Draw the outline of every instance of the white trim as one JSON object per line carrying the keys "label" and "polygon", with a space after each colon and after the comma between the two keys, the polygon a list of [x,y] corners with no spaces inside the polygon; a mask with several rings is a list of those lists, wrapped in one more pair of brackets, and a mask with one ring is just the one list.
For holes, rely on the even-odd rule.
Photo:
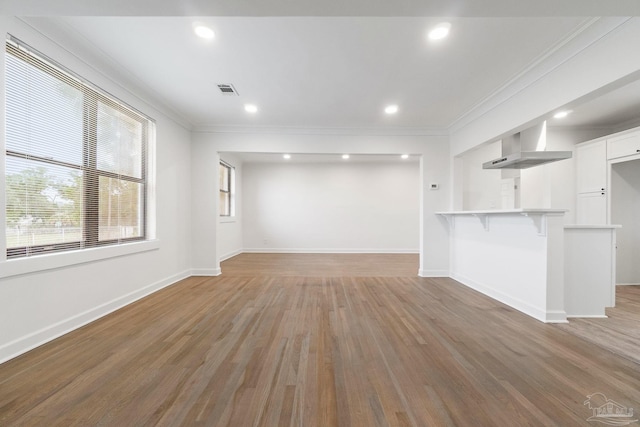
{"label": "white trim", "polygon": [[237,250],[236,250],[220,256],[220,262],[227,260],[238,255],[242,254],[244,252],[240,249],[239,249]]}
{"label": "white trim", "polygon": [[420,269],[418,272],[418,276],[421,277],[427,278],[432,277],[450,277],[449,272],[448,270],[432,270]]}
{"label": "white trim", "polygon": [[419,249],[373,249],[351,248],[246,248],[241,252],[248,253],[304,253],[311,254],[315,253],[356,254],[420,254]]}
{"label": "white trim", "polygon": [[213,268],[195,268],[191,270],[191,275],[194,276],[217,276],[221,275],[221,268],[218,267],[218,268],[211,269]]}
{"label": "white trim", "polygon": [[263,127],[231,126],[222,125],[220,126],[201,124],[197,124],[193,126],[192,132],[197,133],[215,133],[225,134],[229,133],[258,134],[313,135],[344,135],[349,136],[353,135],[358,136],[362,135],[371,136],[449,136],[449,130],[445,128],[417,127],[375,128],[359,128],[355,127],[331,128],[299,127],[261,126]]}
{"label": "white trim", "polygon": [[567,314],[566,318],[608,318],[608,316],[604,315],[579,315],[573,314],[571,315]]}
{"label": "white trim", "polygon": [[564,311],[546,310],[532,305],[524,301],[507,295],[487,285],[482,284],[461,275],[455,274],[451,274],[451,278],[462,284],[509,306],[540,321],[547,323],[566,323],[567,314]]}
{"label": "white trim", "polygon": [[4,261],[0,261],[0,278],[22,275],[37,272],[67,267],[74,265],[87,263],[159,249],[161,241],[156,239],[138,242],[84,249],[62,252],[37,255],[30,257],[11,259]]}
{"label": "white trim", "polygon": [[190,271],[185,271],[176,274],[119,297],[83,312],[24,336],[0,346],[0,363],[7,361],[92,322],[157,291],[190,277]]}

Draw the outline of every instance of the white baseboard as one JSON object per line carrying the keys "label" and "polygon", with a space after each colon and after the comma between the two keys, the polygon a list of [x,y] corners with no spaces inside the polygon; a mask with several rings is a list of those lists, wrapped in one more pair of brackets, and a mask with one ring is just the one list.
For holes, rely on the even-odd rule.
{"label": "white baseboard", "polygon": [[233,251],[231,252],[220,256],[220,262],[224,261],[231,258],[241,254],[243,253],[243,250],[241,249],[237,249],[239,250]]}
{"label": "white baseboard", "polygon": [[418,276],[427,278],[430,277],[449,277],[449,270],[436,270],[420,269],[418,272]]}
{"label": "white baseboard", "polygon": [[122,296],[64,320],[19,338],[15,340],[0,346],[0,363],[7,361],[81,327],[113,312],[161,289],[176,283],[190,276],[191,271],[184,271],[151,284],[130,293]]}
{"label": "white baseboard", "polygon": [[640,283],[617,283],[616,286],[636,286],[640,285]]}
{"label": "white baseboard", "polygon": [[608,318],[608,316],[604,315],[576,315],[572,314],[572,315],[567,314],[566,317],[569,318]]}
{"label": "white baseboard", "polygon": [[526,302],[508,295],[489,286],[477,282],[462,275],[453,273],[450,277],[466,286],[484,294],[538,320],[547,323],[566,323],[567,314],[563,311],[553,310],[545,310],[534,306]]}
{"label": "white baseboard", "polygon": [[222,274],[221,268],[217,268],[213,269],[209,268],[196,268],[191,270],[191,275],[194,276],[218,276]]}
{"label": "white baseboard", "polygon": [[324,253],[347,254],[419,254],[419,249],[373,249],[351,248],[246,248],[241,252],[248,253],[301,253],[305,254]]}

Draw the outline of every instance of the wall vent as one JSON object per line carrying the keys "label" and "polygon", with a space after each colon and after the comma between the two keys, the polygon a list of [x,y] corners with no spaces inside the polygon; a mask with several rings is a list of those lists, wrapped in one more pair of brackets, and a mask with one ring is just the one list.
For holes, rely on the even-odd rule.
{"label": "wall vent", "polygon": [[223,95],[232,96],[237,96],[238,94],[235,88],[230,84],[218,84],[217,86]]}

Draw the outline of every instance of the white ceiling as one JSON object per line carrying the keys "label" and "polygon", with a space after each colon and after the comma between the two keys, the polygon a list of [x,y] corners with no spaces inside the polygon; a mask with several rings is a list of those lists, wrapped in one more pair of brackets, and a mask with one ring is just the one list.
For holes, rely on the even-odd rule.
{"label": "white ceiling", "polygon": [[[195,128],[284,128],[413,131],[445,131],[457,120],[592,23],[587,15],[596,12],[602,15],[636,12],[640,15],[640,0],[620,0],[613,6],[607,0],[580,0],[521,2],[502,0],[413,1],[375,2],[365,0],[316,2],[309,0],[215,1],[121,0],[60,0],[54,3],[44,0],[0,0],[3,9],[18,14],[38,15],[20,19],[65,45],[93,51],[102,71],[136,86],[145,97],[161,103],[185,124]],[[450,38],[432,43],[425,38],[428,29],[445,19],[430,16],[453,16]],[[214,29],[217,37],[212,42],[196,38],[191,28],[194,21],[204,22]],[[233,83],[240,97],[221,96],[215,84]],[[384,106],[393,103],[399,105],[398,115],[384,115]],[[245,103],[255,103],[260,110],[253,116],[242,110]]]}
{"label": "white ceiling", "polygon": [[525,1],[503,0],[402,0],[386,1],[364,0],[243,0],[72,0],[0,0],[0,8],[6,15],[20,15],[41,16],[46,15],[69,16],[246,16],[382,16],[386,17],[413,16],[501,17],[548,16],[629,16],[640,15],[640,2],[636,0],[545,0]]}
{"label": "white ceiling", "polygon": [[[463,114],[504,85],[576,31],[586,22],[585,18],[453,18],[450,38],[431,43],[425,37],[428,30],[441,20],[436,18],[356,18],[298,17],[251,18],[218,17],[214,18],[154,17],[59,17],[30,19],[31,24],[62,28],[70,38],[82,38],[99,50],[100,55],[125,70],[194,126],[255,126],[321,128],[446,128]],[[216,31],[215,41],[198,39],[192,32],[192,21],[203,21]],[[222,96],[215,85],[232,83],[239,93],[238,97]],[[399,104],[400,112],[393,116],[383,115],[383,107],[391,103]],[[243,103],[256,103],[260,109],[257,115],[247,115],[243,109]]]}

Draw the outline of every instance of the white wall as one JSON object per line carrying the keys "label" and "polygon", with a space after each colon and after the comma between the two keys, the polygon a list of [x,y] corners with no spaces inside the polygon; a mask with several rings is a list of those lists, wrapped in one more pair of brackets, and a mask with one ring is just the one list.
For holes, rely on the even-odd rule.
{"label": "white wall", "polygon": [[[156,194],[157,199],[156,232],[160,243],[148,246],[157,248],[141,252],[57,268],[9,276],[5,274],[26,262],[37,270],[62,257],[69,259],[70,254],[55,254],[24,260],[4,261],[4,254],[0,257],[0,280],[0,362],[5,360],[78,327],[140,297],[170,284],[190,274],[191,238],[190,222],[191,194],[183,189],[190,187],[190,133],[143,100],[133,95],[128,89],[113,81],[87,63],[89,56],[61,46],[12,18],[0,17],[0,34],[11,33],[134,107],[157,119]],[[4,121],[0,121],[0,149],[4,152]],[[0,61],[0,88],[4,88],[4,63]],[[4,224],[4,198],[0,202],[0,223]],[[93,250],[102,253],[119,252],[112,247]],[[0,117],[4,117],[4,103],[0,103]],[[4,195],[4,179],[0,185],[0,192]],[[4,177],[3,164],[0,171]]]}
{"label": "white wall", "polygon": [[476,210],[501,209],[501,170],[487,170],[482,168],[482,163],[492,160],[501,156],[501,145],[500,140],[492,143],[483,145],[467,152],[461,157],[462,161],[460,164],[463,169],[463,182],[462,186],[463,196],[463,210]]}
{"label": "white wall", "polygon": [[246,163],[243,171],[244,213],[244,251],[261,252],[395,252],[419,253],[419,216],[420,184],[419,163],[415,161],[404,161],[399,158],[396,163],[357,163],[346,161],[318,163]]}
{"label": "white wall", "polygon": [[218,221],[217,248],[221,261],[234,256],[242,252],[243,246],[243,165],[239,158],[229,153],[221,153],[219,158],[235,168],[235,192],[234,196],[235,210],[234,216],[227,218],[218,216]]}
{"label": "white wall", "polygon": [[618,284],[640,284],[640,263],[638,263],[638,255],[640,251],[640,160],[636,160],[612,164],[610,189],[611,199],[611,223],[623,226],[617,232],[617,258],[616,279]]}
{"label": "white wall", "polygon": [[[241,132],[219,133],[211,131],[194,132],[192,148],[192,175],[193,179],[192,194],[216,194],[217,186],[216,166],[220,152],[269,153],[290,153],[331,154],[347,152],[353,154],[400,154],[405,153],[422,156],[420,166],[420,218],[419,245],[421,252],[419,273],[424,276],[448,276],[448,244],[446,220],[435,215],[436,211],[446,210],[449,205],[449,169],[447,160],[449,156],[448,137],[439,135],[416,136],[412,135],[351,135],[327,133],[304,133],[300,132],[282,133],[265,132],[261,133]],[[217,197],[198,199],[198,209],[194,209],[192,217],[194,268],[201,274],[220,274],[220,269],[216,241],[218,224],[209,220],[211,213],[217,209]],[[439,183],[440,190],[429,190],[429,183]]]}

